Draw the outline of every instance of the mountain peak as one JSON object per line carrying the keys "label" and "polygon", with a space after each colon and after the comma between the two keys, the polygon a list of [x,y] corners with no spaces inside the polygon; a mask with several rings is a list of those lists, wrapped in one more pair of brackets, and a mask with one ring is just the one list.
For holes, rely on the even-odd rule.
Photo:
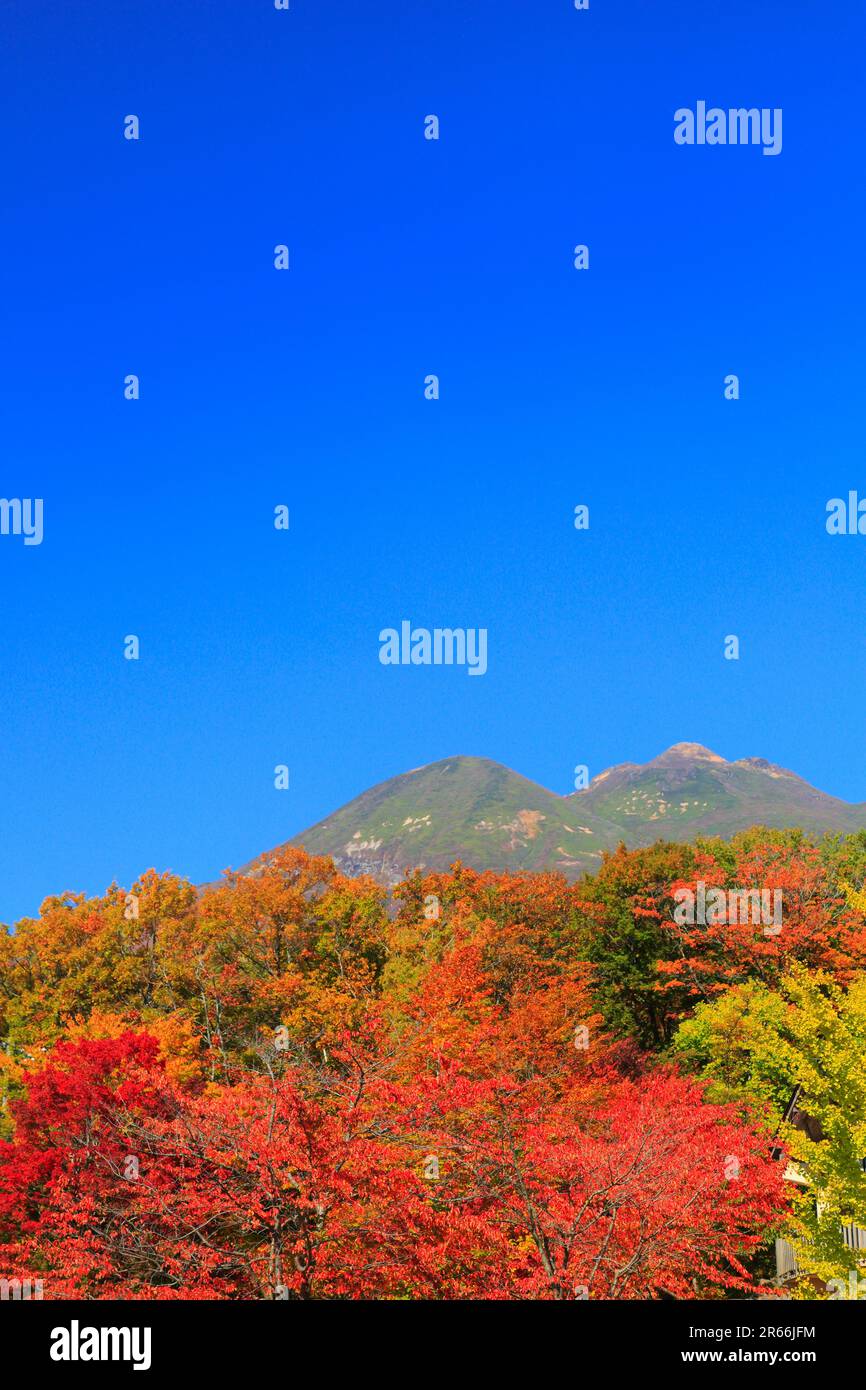
{"label": "mountain peak", "polygon": [[738,760],[734,766],[746,768],[763,773],[775,778],[782,777],[801,780],[797,775],[789,770],[760,757],[747,757]]}
{"label": "mountain peak", "polygon": [[725,764],[726,760],[706,747],[694,742],[680,742],[673,745],[652,761],[656,763],[673,759],[685,759],[709,761],[718,764]]}

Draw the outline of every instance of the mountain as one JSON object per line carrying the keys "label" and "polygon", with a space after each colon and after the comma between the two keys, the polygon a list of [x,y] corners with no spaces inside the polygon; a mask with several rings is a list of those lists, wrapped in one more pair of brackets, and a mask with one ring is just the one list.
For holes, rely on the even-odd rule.
{"label": "mountain", "polygon": [[311,853],[332,854],[342,870],[352,873],[366,872],[390,883],[402,877],[407,865],[446,868],[458,858],[468,865],[499,870],[542,869],[555,865],[577,874],[592,862],[590,850],[611,843],[612,828],[578,807],[574,800],[554,793],[491,760],[461,755],[430,764],[379,784],[291,841]]}
{"label": "mountain", "polygon": [[621,764],[599,774],[580,798],[583,805],[621,831],[627,843],[646,844],[659,837],[685,841],[700,833],[726,837],[756,824],[780,828],[796,826],[815,832],[854,831],[866,825],[866,804],[852,805],[822,793],[793,773],[762,758],[745,758],[731,763],[697,743],[679,743],[645,765]]}
{"label": "mountain", "polygon": [[[407,772],[377,785],[288,842],[311,853],[331,855],[343,873],[368,873],[390,885],[412,867],[446,869],[457,859],[478,869],[533,871],[559,869],[572,879],[597,867],[603,853],[623,841],[631,848],[649,844],[658,839],[689,840],[700,834],[726,837],[756,824],[777,827],[798,826],[811,832],[854,831],[866,826],[866,804],[853,805],[823,794],[793,773],[758,757],[729,762],[698,744],[680,742],[646,764],[623,763],[597,775],[586,790],[559,796],[490,759],[455,756]],[[267,854],[244,868],[252,870]]]}

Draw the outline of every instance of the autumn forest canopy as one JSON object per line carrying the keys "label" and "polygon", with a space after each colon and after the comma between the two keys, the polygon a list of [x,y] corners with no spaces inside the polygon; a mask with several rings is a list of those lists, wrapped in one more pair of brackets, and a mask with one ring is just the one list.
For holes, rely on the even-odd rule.
{"label": "autumn forest canopy", "polygon": [[[0,1278],[40,1281],[45,1299],[625,1299],[742,1297],[779,1290],[773,1243],[781,1237],[797,1252],[793,1297],[828,1298],[856,1266],[845,1228],[866,1224],[866,833],[813,840],[796,831],[751,830],[734,838],[617,851],[577,884],[555,874],[415,873],[388,892],[371,879],[342,877],[330,860],[284,849],[253,873],[202,891],[176,876],[149,871],[128,890],[115,885],[98,899],[66,893],[0,936]],[[778,893],[783,909],[778,927],[728,913],[688,922],[676,905],[713,889]],[[789,1103],[797,1087],[805,1125]]]}

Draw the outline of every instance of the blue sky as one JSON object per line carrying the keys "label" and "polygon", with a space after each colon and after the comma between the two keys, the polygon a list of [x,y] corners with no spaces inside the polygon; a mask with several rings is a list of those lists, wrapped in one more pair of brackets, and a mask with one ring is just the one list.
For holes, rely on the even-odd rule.
{"label": "blue sky", "polygon": [[[699,740],[728,757],[764,755],[847,800],[866,800],[864,538],[826,535],[826,500],[866,486],[863,432],[863,8],[855,4],[597,0],[583,13],[566,0],[294,0],[287,14],[267,0],[91,0],[87,6],[7,0],[0,12],[0,123],[3,129],[1,496],[45,498],[45,541],[37,547],[0,535],[0,921],[35,912],[47,893],[127,883],[151,864],[203,881],[296,833],[376,781],[458,751],[492,757],[559,791],[571,790],[573,766],[648,759],[676,740]],[[489,672],[381,666],[378,632],[401,623],[488,629]],[[784,151],[675,146],[673,112],[697,104],[783,108]],[[590,505],[590,531],[573,530],[574,504]],[[590,245],[590,271],[572,268],[574,244]],[[722,659],[727,633],[741,637],[740,662]],[[126,374],[141,376],[141,400],[123,400]],[[741,400],[723,400],[726,374],[741,376]],[[291,270],[273,269],[275,244],[290,245]],[[141,141],[123,140],[123,118],[140,116]],[[441,376],[441,400],[424,400],[426,374]],[[292,511],[287,534],[272,528],[277,503]],[[124,660],[123,638],[140,636],[141,660]],[[440,117],[440,141],[423,139],[424,116]],[[274,765],[290,767],[290,790],[274,790]]]}

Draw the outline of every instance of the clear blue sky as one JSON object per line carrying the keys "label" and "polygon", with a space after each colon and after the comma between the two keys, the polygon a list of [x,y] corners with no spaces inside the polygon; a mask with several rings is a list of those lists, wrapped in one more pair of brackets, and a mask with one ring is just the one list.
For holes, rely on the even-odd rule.
{"label": "clear blue sky", "polygon": [[[866,485],[864,441],[864,16],[861,2],[592,0],[588,13],[563,0],[294,0],[287,14],[267,0],[4,0],[0,14],[3,341],[0,496],[45,498],[45,541],[37,548],[0,536],[0,921],[34,912],[48,892],[103,889],[154,864],[203,881],[294,834],[377,781],[458,751],[492,757],[557,790],[570,791],[573,767],[648,759],[676,740],[699,740],[727,756],[765,755],[848,800],[866,800],[866,537],[827,537],[826,499]],[[420,625],[488,628],[489,672],[381,666],[377,634],[405,617]],[[784,150],[676,147],[673,112],[696,103],[784,109]],[[590,244],[590,272],[572,269],[575,243]],[[273,246],[290,245],[292,270],[273,270]],[[725,634],[740,635],[740,663],[722,659]],[[122,139],[123,116],[140,115],[140,142]],[[591,505],[590,532],[573,530],[573,507]],[[126,374],[141,375],[141,401],[122,399]],[[291,507],[291,531],[273,530],[275,504]],[[141,661],[123,660],[123,638],[140,635]],[[440,374],[441,400],[423,400],[426,374]],[[423,140],[425,115],[441,117],[441,140]],[[742,400],[723,400],[723,378],[736,372]],[[273,789],[277,763],[290,766],[290,790]]]}

